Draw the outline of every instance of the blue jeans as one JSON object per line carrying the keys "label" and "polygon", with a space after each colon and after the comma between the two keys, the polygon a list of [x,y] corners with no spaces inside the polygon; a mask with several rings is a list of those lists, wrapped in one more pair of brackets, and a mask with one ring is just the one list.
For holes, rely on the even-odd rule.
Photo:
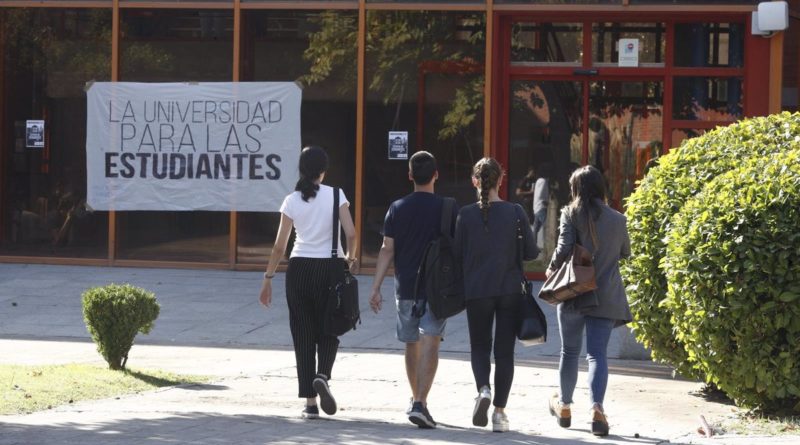
{"label": "blue jeans", "polygon": [[582,315],[580,312],[563,308],[564,304],[560,304],[557,309],[559,328],[562,346],[559,368],[560,380],[561,402],[567,404],[573,403],[573,394],[576,386],[578,373],[578,363],[585,327],[587,342],[588,379],[590,391],[590,398],[592,403],[602,405],[607,387],[608,377],[607,347],[614,324],[613,320]]}

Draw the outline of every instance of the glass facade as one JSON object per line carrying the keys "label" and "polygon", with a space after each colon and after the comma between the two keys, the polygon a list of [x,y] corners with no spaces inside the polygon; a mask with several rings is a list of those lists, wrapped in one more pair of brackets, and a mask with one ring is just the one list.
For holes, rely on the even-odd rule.
{"label": "glass facade", "polygon": [[581,63],[583,52],[583,25],[579,23],[546,23],[518,22],[513,24],[511,38],[511,62],[515,64],[531,64],[536,65],[555,64],[572,65],[576,66]]}
{"label": "glass facade", "polygon": [[[507,170],[510,193],[532,190],[526,177],[532,168],[535,179],[545,178],[550,198],[544,209],[544,223],[536,235],[541,252],[538,258],[528,263],[528,270],[542,272],[546,269],[557,241],[557,232],[560,208],[568,202],[569,196],[568,179],[573,170],[583,163],[582,139],[583,105],[583,83],[570,81],[525,81],[512,81],[509,120],[509,153]],[[533,218],[533,202],[513,196],[528,212],[529,220]]]}
{"label": "glass facade", "polygon": [[[120,66],[120,80],[144,82],[209,81],[232,81],[232,44],[232,11],[216,10],[123,10],[121,15]],[[230,224],[229,214],[224,212],[193,212],[133,211],[119,213],[117,230],[118,246],[117,254],[120,259],[181,261],[223,263],[228,261],[228,251]]]}
{"label": "glass facade", "polygon": [[673,95],[673,118],[677,120],[691,120],[728,122],[743,118],[743,92],[742,79],[738,78],[684,77],[677,77],[674,82]]}
{"label": "glass facade", "polygon": [[389,131],[405,131],[408,135],[408,152],[427,150],[436,155],[439,171],[436,188],[439,193],[456,197],[461,206],[474,199],[474,191],[471,187],[471,167],[483,154],[484,33],[486,16],[482,13],[442,12],[368,11],[367,21],[365,150],[364,192],[363,196],[362,265],[373,265],[381,245],[384,216],[391,202],[411,192],[413,186],[408,179],[408,159],[389,153]]}
{"label": "glass facade", "polygon": [[680,67],[742,67],[744,63],[744,43],[745,27],[744,23],[680,23],[675,25],[675,53],[674,65]]}
{"label": "glass facade", "polygon": [[612,206],[621,209],[625,198],[633,191],[637,180],[641,179],[649,161],[659,156],[663,148],[662,140],[663,128],[663,82],[650,81],[636,82],[608,81],[590,82],[589,117],[589,135],[588,142],[590,158],[588,162],[598,168],[604,175],[607,181],[607,192],[609,201]]}
{"label": "glass facade", "polygon": [[643,66],[663,66],[666,41],[665,23],[597,23],[592,26],[592,56],[593,64],[599,66],[612,64],[617,65],[619,58],[618,44],[620,39],[639,39],[639,63]]}
{"label": "glass facade", "polygon": [[[544,252],[528,269],[541,272],[556,242],[558,209],[568,201],[567,177],[578,165],[595,164],[606,176],[611,204],[620,209],[637,182],[660,155],[690,137],[741,118],[768,112],[763,84],[770,69],[768,40],[747,33],[749,12],[708,6],[710,20],[674,10],[683,0],[630,0],[630,4],[673,4],[665,13],[620,11],[621,0],[542,1],[542,12],[520,0],[495,0],[492,67],[486,66],[486,1],[424,1],[364,0],[364,28],[359,29],[358,0],[325,0],[291,9],[276,0],[242,0],[240,9],[231,1],[204,1],[199,11],[170,0],[155,2],[119,0],[119,26],[113,26],[112,1],[99,1],[75,7],[0,7],[0,257],[38,257],[138,264],[130,260],[261,268],[270,253],[280,217],[276,212],[214,212],[96,211],[86,206],[86,83],[93,81],[179,82],[292,81],[302,85],[301,145],[323,145],[332,157],[326,183],[344,188],[360,231],[362,267],[373,267],[381,244],[384,215],[390,203],[413,190],[407,175],[407,156],[418,150],[429,150],[439,159],[438,193],[455,197],[461,206],[477,199],[470,180],[471,166],[487,152],[501,160],[508,176],[501,194],[511,200],[529,170],[547,179],[549,194],[546,221],[537,239]],[[794,17],[783,39],[782,108],[797,111],[800,94],[798,19]],[[638,67],[619,66],[619,40],[639,40]],[[556,9],[559,4],[590,4],[601,13]],[[723,3],[744,6],[755,2],[731,0]],[[359,44],[363,42],[364,60],[359,65]],[[119,30],[118,46],[113,46],[113,30]]]}
{"label": "glass facade", "polygon": [[[246,11],[243,17],[243,29],[241,75],[241,81],[278,81],[293,80],[304,84],[301,121],[301,145],[320,145],[326,148],[332,161],[325,179],[326,184],[341,187],[351,202],[355,197],[355,176],[351,173],[355,170],[356,124],[356,63],[357,11]],[[237,260],[242,263],[265,264],[274,240],[280,219],[279,214],[262,212],[238,213]]]}
{"label": "glass facade", "polygon": [[0,254],[11,255],[104,258],[108,252],[108,213],[94,211],[86,205],[86,103],[84,91],[87,82],[109,80],[111,73],[111,49],[107,42],[111,32],[111,11],[107,9],[9,9],[2,12],[2,106],[2,201]]}

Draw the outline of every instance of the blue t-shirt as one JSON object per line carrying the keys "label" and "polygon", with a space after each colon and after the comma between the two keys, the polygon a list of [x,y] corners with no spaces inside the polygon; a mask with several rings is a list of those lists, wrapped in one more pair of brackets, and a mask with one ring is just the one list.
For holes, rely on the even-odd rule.
{"label": "blue t-shirt", "polygon": [[[442,210],[443,198],[432,193],[424,192],[414,192],[392,203],[386,215],[384,225],[384,236],[394,239],[395,291],[399,299],[409,300],[414,298],[414,290],[418,269],[426,248],[429,243],[438,236],[441,222],[440,218]],[[453,206],[453,213],[451,219],[450,235],[452,235],[457,215],[457,206]]]}

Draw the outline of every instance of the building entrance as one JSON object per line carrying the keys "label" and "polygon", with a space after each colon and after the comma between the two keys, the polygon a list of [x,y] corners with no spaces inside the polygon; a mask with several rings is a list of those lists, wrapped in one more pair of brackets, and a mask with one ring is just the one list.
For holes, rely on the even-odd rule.
{"label": "building entrance", "polygon": [[499,79],[495,81],[497,123],[495,136],[497,155],[508,169],[508,198],[520,201],[528,210],[543,254],[529,265],[530,272],[544,272],[556,243],[559,211],[569,200],[568,177],[580,165],[593,165],[603,173],[606,180],[609,204],[622,212],[627,197],[659,156],[688,136],[695,135],[745,116],[744,85],[745,36],[747,31],[744,17],[729,17],[717,23],[702,22],[700,18],[638,15],[635,21],[620,15],[551,16],[532,14],[501,16],[497,47],[500,60]]}
{"label": "building entrance", "polygon": [[508,139],[508,170],[510,191],[527,209],[537,233],[537,240],[542,251],[539,259],[531,265],[539,273],[545,269],[555,246],[558,220],[558,211],[569,199],[568,177],[580,165],[592,164],[602,171],[607,180],[609,203],[620,210],[624,197],[628,195],[653,160],[662,152],[663,85],[662,79],[580,79],[573,76],[567,80],[551,80],[544,77],[512,80],[510,84]]}

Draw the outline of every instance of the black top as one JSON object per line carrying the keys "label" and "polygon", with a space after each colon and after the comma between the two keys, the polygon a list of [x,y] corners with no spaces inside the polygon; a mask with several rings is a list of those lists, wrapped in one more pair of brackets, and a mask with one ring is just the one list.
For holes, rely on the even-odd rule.
{"label": "black top", "polygon": [[456,254],[461,260],[463,267],[465,300],[515,294],[521,291],[520,283],[523,278],[523,272],[519,265],[517,253],[517,229],[519,220],[522,227],[524,249],[523,256],[526,261],[538,257],[538,252],[526,213],[519,204],[502,201],[490,202],[488,223],[485,227],[478,203],[465,206],[460,210],[456,224],[455,247]]}
{"label": "black top", "polygon": [[[414,289],[420,263],[427,245],[438,236],[439,232],[443,198],[432,193],[422,192],[414,192],[392,203],[386,215],[384,225],[384,236],[394,239],[395,288],[396,296],[400,299],[409,300],[414,298]],[[454,205],[452,219],[455,223],[457,209]]]}

